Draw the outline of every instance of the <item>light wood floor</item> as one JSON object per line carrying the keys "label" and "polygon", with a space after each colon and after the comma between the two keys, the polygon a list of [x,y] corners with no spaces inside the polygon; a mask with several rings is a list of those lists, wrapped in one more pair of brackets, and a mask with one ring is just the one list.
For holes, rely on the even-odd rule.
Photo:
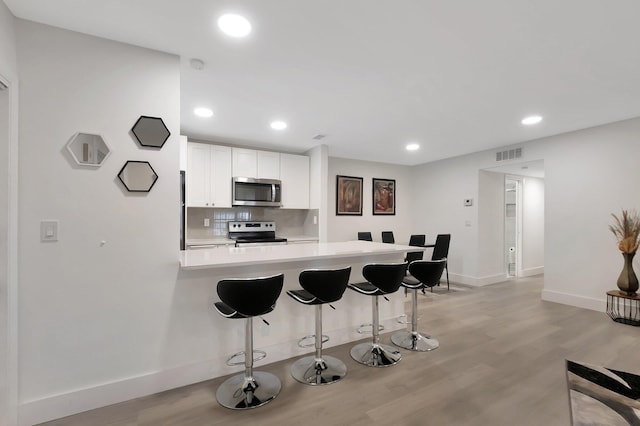
{"label": "light wood floor", "polygon": [[[47,425],[154,425],[355,425],[568,425],[570,421],[564,362],[566,358],[637,373],[640,368],[640,329],[612,322],[605,314],[541,301],[542,276],[473,289],[458,287],[460,291],[446,292],[446,286],[433,294],[419,295],[420,330],[429,332],[440,341],[440,348],[426,353],[414,353],[403,350],[403,358],[398,365],[381,369],[368,368],[355,363],[349,356],[350,344],[328,349],[324,353],[341,358],[349,368],[346,379],[328,386],[313,387],[300,384],[289,376],[290,360],[262,366],[256,369],[274,373],[283,381],[283,390],[274,401],[257,409],[239,412],[223,408],[215,401],[215,390],[225,377],[95,410],[47,423]],[[389,334],[382,336],[383,342],[389,343]]]}

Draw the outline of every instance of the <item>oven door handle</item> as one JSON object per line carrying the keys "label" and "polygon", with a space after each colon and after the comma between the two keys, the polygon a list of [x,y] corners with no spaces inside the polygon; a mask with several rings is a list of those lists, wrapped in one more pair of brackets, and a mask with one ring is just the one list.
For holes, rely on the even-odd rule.
{"label": "oven door handle", "polygon": [[237,242],[236,240],[235,247],[244,247],[259,246],[280,245],[287,245],[288,243],[287,241],[265,242]]}

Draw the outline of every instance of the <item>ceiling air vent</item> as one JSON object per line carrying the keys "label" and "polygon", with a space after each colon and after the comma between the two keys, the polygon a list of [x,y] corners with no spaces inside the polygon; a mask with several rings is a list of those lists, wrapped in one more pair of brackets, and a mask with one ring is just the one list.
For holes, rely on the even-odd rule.
{"label": "ceiling air vent", "polygon": [[515,149],[511,149],[497,152],[496,155],[496,161],[503,161],[507,160],[518,159],[522,157],[522,148],[513,148]]}
{"label": "ceiling air vent", "polygon": [[321,140],[325,138],[327,136],[323,134],[317,134],[312,137],[313,140]]}

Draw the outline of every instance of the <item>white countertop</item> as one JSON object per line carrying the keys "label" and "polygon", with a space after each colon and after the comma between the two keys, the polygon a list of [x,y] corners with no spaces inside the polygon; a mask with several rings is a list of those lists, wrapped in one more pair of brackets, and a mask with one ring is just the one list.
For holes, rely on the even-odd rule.
{"label": "white countertop", "polygon": [[[221,238],[186,239],[186,247],[210,246],[219,245],[234,245],[235,241],[228,238],[220,237]],[[291,242],[304,241],[318,241],[318,236],[298,235],[294,235],[292,236],[282,236]]]}
{"label": "white countertop", "polygon": [[294,262],[298,261],[353,257],[380,254],[403,253],[409,251],[420,251],[419,247],[363,241],[350,241],[348,242],[317,243],[286,245],[279,245],[240,247],[220,247],[216,248],[180,251],[180,264],[182,269],[198,269],[276,263]]}
{"label": "white countertop", "polygon": [[235,241],[227,238],[212,238],[206,239],[186,239],[186,246],[211,245],[220,245],[231,244],[231,245],[235,244]]}
{"label": "white countertop", "polygon": [[316,241],[316,243],[319,239],[320,238],[316,236],[300,235],[285,235],[284,238],[286,238],[288,242],[305,241]]}

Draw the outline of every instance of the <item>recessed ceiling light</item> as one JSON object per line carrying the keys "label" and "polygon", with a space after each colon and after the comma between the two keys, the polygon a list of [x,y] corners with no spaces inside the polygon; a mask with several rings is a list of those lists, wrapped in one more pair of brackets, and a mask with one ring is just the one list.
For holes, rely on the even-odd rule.
{"label": "recessed ceiling light", "polygon": [[287,124],[285,122],[281,121],[275,121],[270,124],[270,125],[272,129],[277,130],[283,130],[287,128]]}
{"label": "recessed ceiling light", "polygon": [[247,35],[251,32],[251,25],[247,19],[239,15],[233,14],[225,14],[220,17],[217,22],[220,29],[226,34],[233,37],[243,37]]}
{"label": "recessed ceiling light", "polygon": [[213,116],[213,112],[210,108],[199,107],[194,109],[194,114],[199,117],[208,118]]}
{"label": "recessed ceiling light", "polygon": [[416,143],[412,143],[407,145],[406,146],[406,150],[410,151],[414,151],[419,149],[420,147],[420,145]]}
{"label": "recessed ceiling light", "polygon": [[536,124],[542,121],[542,117],[537,115],[533,115],[535,116],[529,116],[522,119],[521,123],[524,125],[531,125]]}

